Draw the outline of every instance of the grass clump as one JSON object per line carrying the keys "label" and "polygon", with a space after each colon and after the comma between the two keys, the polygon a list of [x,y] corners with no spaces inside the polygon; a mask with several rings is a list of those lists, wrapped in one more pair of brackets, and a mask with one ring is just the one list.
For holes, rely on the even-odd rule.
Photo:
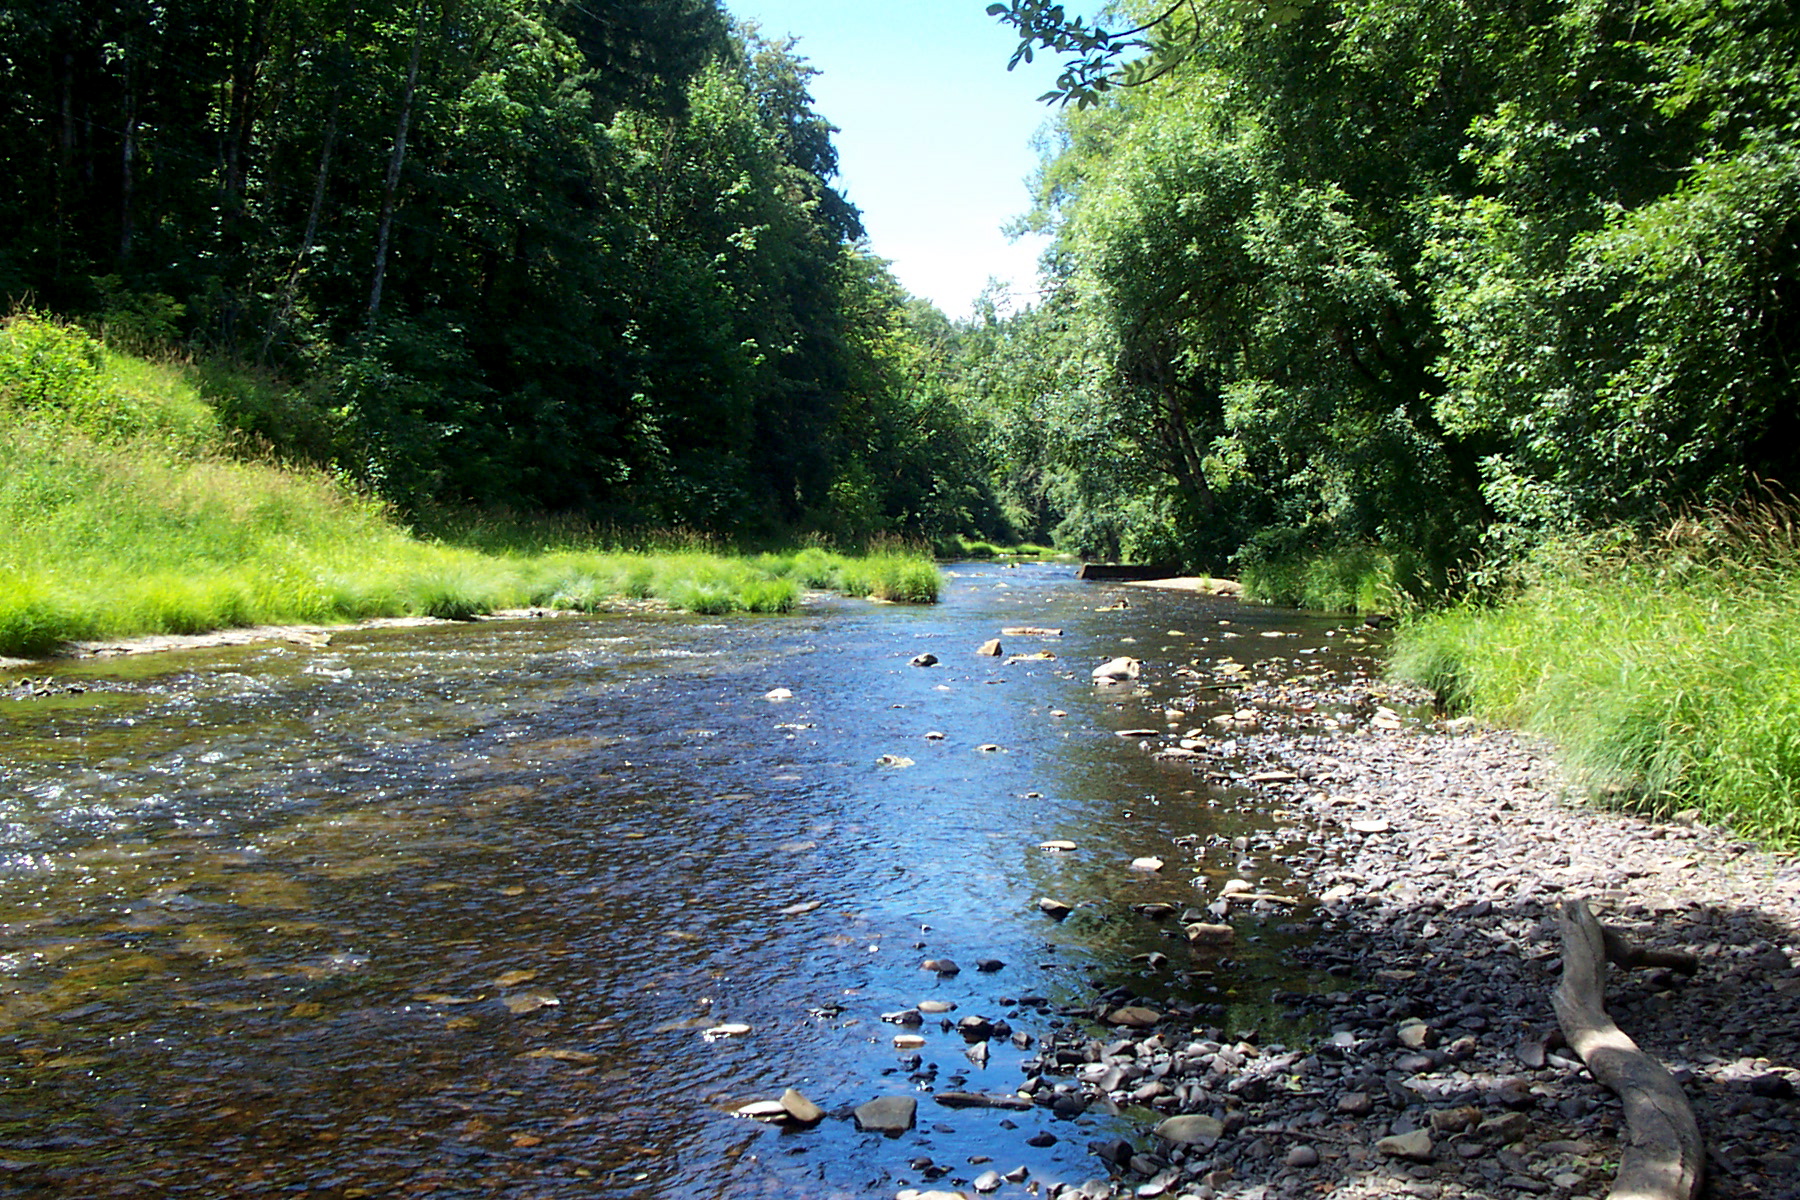
{"label": "grass clump", "polygon": [[243,460],[198,389],[193,369],[115,355],[79,329],[25,314],[0,322],[0,655],[39,656],[69,642],[153,633],[194,633],[251,624],[336,623],[380,616],[426,615],[457,620],[534,604],[596,612],[621,599],[656,600],[700,613],[790,613],[807,587],[921,602],[935,600],[938,573],[928,557],[883,546],[867,558],[816,548],[752,558],[727,554],[707,536],[672,530],[624,535],[571,518],[513,514],[431,514],[420,538],[398,524],[387,509],[320,470]]}
{"label": "grass clump", "polygon": [[1297,549],[1277,553],[1248,551],[1242,557],[1239,576],[1246,598],[1261,603],[1333,612],[1390,611],[1400,606],[1399,568],[1394,553],[1365,543],[1323,549]]}
{"label": "grass clump", "polygon": [[1594,795],[1663,816],[1686,809],[1790,851],[1800,847],[1800,631],[1791,600],[1800,584],[1800,510],[1787,503],[1767,502],[1681,520],[1654,539],[1597,538],[1547,548],[1528,566],[1503,602],[1488,607],[1470,603],[1405,624],[1390,668],[1396,676],[1432,687],[1445,707],[1526,729],[1554,740],[1572,777]]}

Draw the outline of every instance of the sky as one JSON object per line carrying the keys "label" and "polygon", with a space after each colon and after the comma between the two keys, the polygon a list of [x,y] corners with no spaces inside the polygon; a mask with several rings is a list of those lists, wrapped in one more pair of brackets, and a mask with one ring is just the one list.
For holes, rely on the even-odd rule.
{"label": "sky", "polygon": [[1035,262],[1045,240],[1035,236],[1010,242],[1000,227],[1031,207],[1027,181],[1038,165],[1031,136],[1055,111],[1035,99],[1049,89],[1059,69],[1047,58],[1006,71],[1017,37],[986,12],[986,0],[724,0],[732,16],[757,22],[770,40],[789,34],[799,37],[797,52],[821,73],[810,81],[816,110],[839,128],[840,188],[861,209],[873,252],[891,261],[894,274],[910,293],[928,298],[952,318],[966,316],[991,276],[1004,281],[1015,308],[1036,301]]}

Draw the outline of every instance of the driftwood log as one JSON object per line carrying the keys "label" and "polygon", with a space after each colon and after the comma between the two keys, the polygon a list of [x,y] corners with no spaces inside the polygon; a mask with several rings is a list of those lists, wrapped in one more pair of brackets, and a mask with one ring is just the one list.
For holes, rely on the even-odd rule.
{"label": "driftwood log", "polygon": [[1617,1094],[1623,1104],[1626,1126],[1621,1162],[1608,1200],[1695,1200],[1702,1180],[1705,1149],[1691,1108],[1676,1081],[1658,1061],[1646,1054],[1612,1022],[1605,1010],[1604,988],[1609,950],[1627,965],[1658,965],[1693,971],[1692,959],[1657,952],[1654,964],[1617,934],[1604,929],[1580,899],[1562,906],[1563,973],[1551,999],[1566,1042],[1578,1054],[1596,1080]]}

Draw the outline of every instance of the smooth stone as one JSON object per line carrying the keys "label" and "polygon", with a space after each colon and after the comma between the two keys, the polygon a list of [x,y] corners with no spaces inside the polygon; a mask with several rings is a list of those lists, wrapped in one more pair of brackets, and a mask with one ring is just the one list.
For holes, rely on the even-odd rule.
{"label": "smooth stone", "polygon": [[802,1124],[815,1124],[824,1118],[825,1111],[795,1089],[790,1088],[785,1090],[778,1102],[793,1120]]}
{"label": "smooth stone", "polygon": [[902,1034],[894,1036],[892,1040],[895,1048],[905,1050],[922,1048],[928,1043],[924,1037],[916,1034]]}
{"label": "smooth stone", "polygon": [[1153,856],[1142,856],[1134,859],[1131,864],[1132,869],[1149,872],[1154,872],[1162,870],[1165,864],[1163,859]]}
{"label": "smooth stone", "polygon": [[1373,1111],[1374,1103],[1368,1094],[1361,1092],[1348,1092],[1339,1096],[1336,1105],[1336,1111],[1352,1116],[1364,1116]]}
{"label": "smooth stone", "polygon": [[1422,1021],[1414,1020],[1401,1025],[1397,1031],[1398,1041],[1407,1048],[1417,1050],[1428,1047],[1434,1040],[1432,1029]]}
{"label": "smooth stone", "polygon": [[1077,850],[1077,843],[1066,839],[1054,839],[1039,843],[1038,848],[1048,852],[1059,853]]}
{"label": "smooth stone", "polygon": [[1195,922],[1185,926],[1184,931],[1189,942],[1196,944],[1215,945],[1231,943],[1235,940],[1235,931],[1232,926],[1222,924]]}
{"label": "smooth stone", "polygon": [[1139,1006],[1128,1006],[1110,1011],[1105,1018],[1108,1023],[1130,1028],[1145,1029],[1153,1027],[1162,1019],[1162,1015],[1154,1010]]}
{"label": "smooth stone", "polygon": [[910,660],[911,665],[917,667],[929,667],[937,664],[939,660],[936,655],[928,652],[919,654]]}
{"label": "smooth stone", "polygon": [[938,1092],[934,1098],[941,1105],[955,1109],[975,1108],[998,1109],[1013,1111],[1028,1111],[1034,1106],[1030,1099],[1022,1095],[999,1093],[980,1093],[956,1091]]}
{"label": "smooth stone", "polygon": [[858,1130],[866,1132],[876,1132],[892,1136],[902,1134],[913,1128],[917,1107],[916,1100],[909,1096],[885,1096],[865,1103],[854,1110],[854,1117]]}
{"label": "smooth stone", "polygon": [[764,699],[773,702],[777,702],[789,700],[793,698],[794,694],[790,689],[783,687],[776,688],[764,694]]}
{"label": "smooth stone", "polygon": [[944,958],[925,959],[920,965],[920,969],[930,971],[943,976],[953,976],[960,973],[960,968],[953,960]]}
{"label": "smooth stone", "polygon": [[1001,971],[1005,966],[1005,962],[997,959],[988,958],[976,960],[976,971],[984,973],[991,973]]}
{"label": "smooth stone", "polygon": [[1038,905],[1041,911],[1054,918],[1059,920],[1065,917],[1071,912],[1071,908],[1068,904],[1049,897],[1044,897],[1039,900]]}
{"label": "smooth stone", "polygon": [[1418,1129],[1407,1133],[1381,1138],[1376,1144],[1376,1150],[1383,1155],[1422,1162],[1432,1161],[1433,1147],[1429,1131],[1425,1129]]}
{"label": "smooth stone", "polygon": [[734,1115],[741,1117],[768,1122],[776,1122],[791,1119],[791,1115],[781,1101],[771,1100],[760,1100],[741,1105],[733,1110]]}
{"label": "smooth stone", "polygon": [[957,1007],[955,1003],[941,1000],[927,1000],[919,1002],[916,1007],[921,1013],[940,1014],[952,1011]]}
{"label": "smooth stone", "polygon": [[1003,653],[1001,642],[997,639],[990,639],[980,645],[976,651],[977,656],[1000,657]]}
{"label": "smooth stone", "polygon": [[1223,1136],[1224,1126],[1218,1119],[1202,1114],[1185,1114],[1166,1119],[1155,1127],[1155,1134],[1167,1141],[1178,1144],[1207,1146],[1217,1142]]}
{"label": "smooth stone", "polygon": [[977,1192],[985,1194],[993,1192],[999,1189],[1005,1181],[997,1171],[988,1170],[975,1178],[972,1185]]}
{"label": "smooth stone", "polygon": [[1297,1145],[1290,1149],[1284,1157],[1284,1164],[1291,1168],[1308,1168],[1318,1165],[1320,1158],[1318,1152],[1314,1147],[1307,1145]]}
{"label": "smooth stone", "polygon": [[1093,669],[1091,678],[1104,682],[1119,682],[1137,679],[1141,671],[1141,665],[1137,659],[1126,657],[1117,657]]}

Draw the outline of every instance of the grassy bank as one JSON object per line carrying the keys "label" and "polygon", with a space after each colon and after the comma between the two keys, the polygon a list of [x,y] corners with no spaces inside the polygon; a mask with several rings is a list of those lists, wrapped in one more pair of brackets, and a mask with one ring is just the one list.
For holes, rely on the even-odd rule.
{"label": "grassy bank", "polygon": [[183,370],[109,353],[79,331],[27,316],[0,324],[0,655],[35,656],[70,641],[163,632],[194,632],[260,623],[327,623],[394,615],[466,617],[499,609],[542,605],[592,610],[615,598],[657,598],[694,612],[789,612],[807,587],[912,603],[936,600],[939,576],[928,555],[898,546],[852,556],[817,547],[784,554],[732,555],[684,537],[608,539],[577,524],[528,521],[468,522],[429,538],[413,537],[377,503],[355,494],[324,473],[247,460],[231,452],[230,440]]}
{"label": "grassy bank", "polygon": [[1765,504],[1680,522],[1657,540],[1563,546],[1534,560],[1514,594],[1498,607],[1465,606],[1406,624],[1391,668],[1397,676],[1432,687],[1447,707],[1538,733],[1554,741],[1573,777],[1596,795],[1664,815],[1687,808],[1772,844],[1800,850],[1800,622],[1793,605],[1800,582],[1800,511],[1786,505]]}

